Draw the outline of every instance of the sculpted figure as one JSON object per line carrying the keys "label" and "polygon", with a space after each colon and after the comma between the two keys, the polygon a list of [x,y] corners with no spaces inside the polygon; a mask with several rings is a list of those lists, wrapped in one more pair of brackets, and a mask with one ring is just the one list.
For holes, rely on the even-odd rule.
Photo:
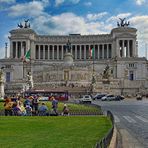
{"label": "sculpted figure", "polygon": [[130,24],[130,22],[128,21],[124,21],[127,19],[125,18],[121,19],[123,18],[119,18],[120,20],[120,22],[117,22],[117,26],[119,27],[123,27],[131,25]]}
{"label": "sculpted figure", "polygon": [[30,28],[30,23],[28,23],[29,21],[29,19],[23,21],[26,23],[24,25],[20,22],[18,25],[19,28]]}
{"label": "sculpted figure", "polygon": [[3,66],[0,70],[0,81],[4,81],[4,72],[3,71],[4,67]]}
{"label": "sculpted figure", "polygon": [[107,65],[104,70],[102,76],[103,79],[109,79],[110,75],[110,69],[109,65]]}
{"label": "sculpted figure", "polygon": [[22,23],[19,23],[18,26],[19,28],[23,28],[23,27]]}
{"label": "sculpted figure", "polygon": [[28,72],[27,76],[27,80],[29,87],[29,88],[33,88],[33,79],[32,75]]}

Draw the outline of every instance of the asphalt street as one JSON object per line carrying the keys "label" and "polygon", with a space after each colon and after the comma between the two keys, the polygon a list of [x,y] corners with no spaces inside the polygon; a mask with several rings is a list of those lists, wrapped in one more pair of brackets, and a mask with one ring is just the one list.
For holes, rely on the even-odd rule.
{"label": "asphalt street", "polygon": [[[138,101],[135,99],[126,99],[122,101],[94,101],[93,103],[101,106],[104,112],[106,112],[106,110],[110,110],[113,113],[115,121],[116,126],[119,131],[124,135],[127,140],[128,138],[128,143],[134,143],[135,146],[128,147],[133,148],[148,148],[148,99],[143,99],[142,101]],[[127,147],[129,146],[124,146]],[[125,144],[124,142],[123,144]]]}

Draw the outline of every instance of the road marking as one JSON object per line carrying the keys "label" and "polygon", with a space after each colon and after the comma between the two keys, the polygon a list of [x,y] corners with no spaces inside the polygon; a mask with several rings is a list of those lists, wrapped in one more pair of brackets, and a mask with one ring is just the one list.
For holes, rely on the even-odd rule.
{"label": "road marking", "polygon": [[140,116],[137,116],[135,117],[142,121],[148,123],[148,120],[147,119]]}
{"label": "road marking", "polygon": [[128,122],[132,123],[136,123],[136,121],[129,116],[123,116]]}
{"label": "road marking", "polygon": [[120,121],[120,119],[115,115],[114,114],[114,119],[115,123],[119,123]]}

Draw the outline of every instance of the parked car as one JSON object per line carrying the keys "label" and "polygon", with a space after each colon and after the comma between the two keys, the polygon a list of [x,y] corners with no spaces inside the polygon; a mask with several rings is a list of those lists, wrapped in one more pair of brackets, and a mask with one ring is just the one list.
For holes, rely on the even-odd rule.
{"label": "parked car", "polygon": [[120,95],[116,95],[118,96],[115,96],[115,101],[118,101],[126,99],[123,97],[125,96]]}
{"label": "parked car", "polygon": [[113,95],[107,95],[103,97],[100,99],[103,101],[110,101],[115,100],[115,96]]}
{"label": "parked car", "polygon": [[137,95],[136,99],[138,100],[142,100],[142,96],[141,95]]}
{"label": "parked car", "polygon": [[45,97],[41,96],[43,97],[39,97],[39,101],[48,101],[49,99],[49,97]]}
{"label": "parked car", "polygon": [[100,99],[108,94],[103,94],[99,93],[101,94],[96,94],[93,98],[93,100]]}
{"label": "parked car", "polygon": [[79,99],[79,103],[91,103],[92,101],[92,97],[89,95],[84,95]]}

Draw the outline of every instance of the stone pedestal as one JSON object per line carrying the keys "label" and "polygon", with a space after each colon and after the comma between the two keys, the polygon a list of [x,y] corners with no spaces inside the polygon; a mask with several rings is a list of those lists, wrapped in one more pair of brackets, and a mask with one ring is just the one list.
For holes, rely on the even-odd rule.
{"label": "stone pedestal", "polygon": [[5,93],[4,92],[4,84],[5,82],[3,70],[1,68],[0,73],[0,98],[4,98]]}
{"label": "stone pedestal", "polygon": [[4,98],[5,93],[4,92],[4,82],[0,82],[0,97],[3,98]]}

